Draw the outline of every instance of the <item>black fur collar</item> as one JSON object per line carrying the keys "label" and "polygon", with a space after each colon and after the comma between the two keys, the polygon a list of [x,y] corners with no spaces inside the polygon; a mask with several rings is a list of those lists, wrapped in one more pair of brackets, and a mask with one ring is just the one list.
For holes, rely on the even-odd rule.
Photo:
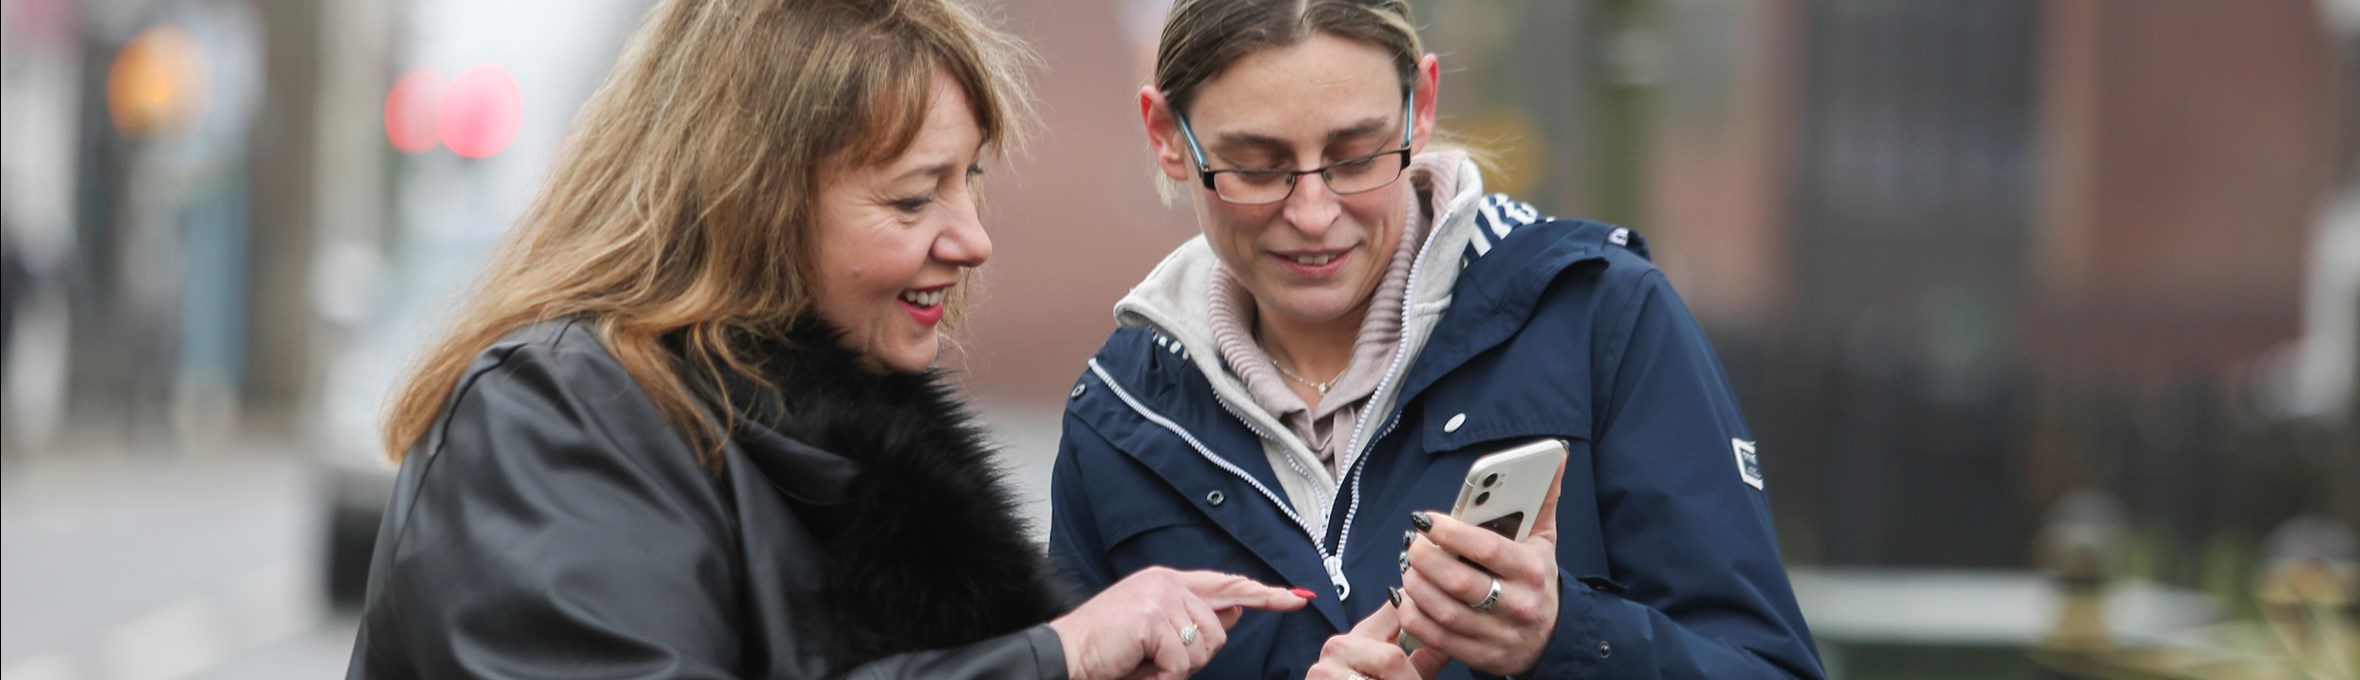
{"label": "black fur collar", "polygon": [[835,332],[816,326],[797,329],[786,346],[771,346],[765,369],[778,391],[767,391],[746,410],[750,429],[768,429],[801,444],[850,459],[858,471],[839,493],[798,494],[781,485],[827,549],[822,557],[826,581],[819,597],[838,638],[830,647],[841,669],[900,652],[941,648],[995,637],[1048,621],[1068,608],[1072,596],[1048,567],[1039,548],[1031,544],[985,432],[936,371],[918,375],[866,373],[856,366],[854,354],[838,346]]}

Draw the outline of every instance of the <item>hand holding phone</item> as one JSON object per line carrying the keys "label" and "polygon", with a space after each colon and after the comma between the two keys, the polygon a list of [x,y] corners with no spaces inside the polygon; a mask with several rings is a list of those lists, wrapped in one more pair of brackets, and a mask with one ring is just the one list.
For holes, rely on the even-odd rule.
{"label": "hand holding phone", "polygon": [[[1562,440],[1549,439],[1533,442],[1483,456],[1471,465],[1451,511],[1452,517],[1519,542],[1528,537],[1557,477],[1556,473],[1568,454],[1568,445]],[[1403,649],[1414,651],[1421,644],[1405,631],[1398,637]]]}

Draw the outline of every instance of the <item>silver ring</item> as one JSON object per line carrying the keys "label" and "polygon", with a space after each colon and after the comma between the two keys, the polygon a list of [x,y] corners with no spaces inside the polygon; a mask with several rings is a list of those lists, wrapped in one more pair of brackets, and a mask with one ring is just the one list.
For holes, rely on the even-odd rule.
{"label": "silver ring", "polygon": [[1497,604],[1504,584],[1496,578],[1492,578],[1487,595],[1481,600],[1468,606],[1479,612],[1491,612]]}
{"label": "silver ring", "polygon": [[1188,625],[1179,629],[1178,634],[1179,640],[1185,645],[1192,645],[1198,641],[1200,637],[1200,633],[1198,627],[1194,625]]}

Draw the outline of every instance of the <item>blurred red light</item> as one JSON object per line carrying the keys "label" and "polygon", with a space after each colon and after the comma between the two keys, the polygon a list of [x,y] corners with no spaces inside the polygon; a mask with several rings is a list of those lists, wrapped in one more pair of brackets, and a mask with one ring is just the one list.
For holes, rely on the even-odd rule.
{"label": "blurred red light", "polygon": [[436,114],[437,107],[444,85],[438,73],[430,69],[421,68],[407,72],[394,84],[387,97],[384,108],[384,123],[388,139],[392,146],[405,153],[420,153],[431,150],[438,144]]}
{"label": "blurred red light", "polygon": [[507,70],[497,65],[479,65],[460,73],[443,92],[438,105],[436,123],[442,143],[460,156],[470,158],[485,158],[500,152],[513,142],[522,122],[522,104],[520,90]]}

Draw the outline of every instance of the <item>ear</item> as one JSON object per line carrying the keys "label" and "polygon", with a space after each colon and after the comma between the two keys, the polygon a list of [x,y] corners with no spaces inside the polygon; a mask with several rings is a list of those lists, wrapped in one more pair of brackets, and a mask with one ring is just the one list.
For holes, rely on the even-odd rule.
{"label": "ear", "polygon": [[1439,88],[1439,61],[1436,55],[1429,53],[1420,58],[1417,67],[1417,85],[1413,93],[1413,115],[1415,128],[1411,144],[1414,153],[1423,151],[1433,133],[1437,111]]}
{"label": "ear", "polygon": [[1142,86],[1139,96],[1141,114],[1154,160],[1166,176],[1175,181],[1187,181],[1192,175],[1193,162],[1176,119],[1163,94],[1153,86]]}

